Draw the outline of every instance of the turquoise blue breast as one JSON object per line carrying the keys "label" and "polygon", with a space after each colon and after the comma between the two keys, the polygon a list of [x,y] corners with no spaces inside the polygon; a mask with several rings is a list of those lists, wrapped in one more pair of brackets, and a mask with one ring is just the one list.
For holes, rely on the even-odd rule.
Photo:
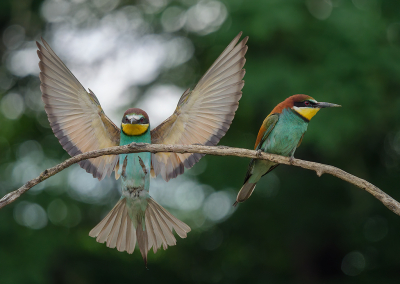
{"label": "turquoise blue breast", "polygon": [[[124,160],[127,159],[127,162],[125,170],[125,177],[122,177],[122,190],[129,190],[142,188],[148,191],[150,182],[151,157],[151,153],[147,152],[140,152],[142,153],[120,154],[119,157],[119,172],[121,175],[123,168]],[[151,143],[151,137],[149,129],[145,134],[138,136],[128,136],[121,132],[120,146],[129,144],[133,142],[138,143]],[[140,162],[140,158],[141,160],[143,163]]]}
{"label": "turquoise blue breast", "polygon": [[270,153],[277,154],[285,156],[289,156],[296,148],[302,136],[307,130],[308,123],[306,122],[300,117],[291,110],[289,109],[284,109],[280,115],[279,119],[274,128],[266,140],[261,147],[263,151]]}

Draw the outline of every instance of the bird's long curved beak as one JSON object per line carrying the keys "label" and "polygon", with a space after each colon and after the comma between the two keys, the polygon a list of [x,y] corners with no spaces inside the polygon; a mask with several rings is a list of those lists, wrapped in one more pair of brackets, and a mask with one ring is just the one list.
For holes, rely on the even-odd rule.
{"label": "bird's long curved beak", "polygon": [[322,108],[337,107],[341,107],[341,105],[331,103],[323,102],[318,102],[317,105],[318,108]]}

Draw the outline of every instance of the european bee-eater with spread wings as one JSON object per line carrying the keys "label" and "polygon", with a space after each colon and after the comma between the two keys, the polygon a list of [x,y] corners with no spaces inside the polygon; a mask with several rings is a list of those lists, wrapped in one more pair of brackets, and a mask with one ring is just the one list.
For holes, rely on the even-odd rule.
{"label": "european bee-eater with spread wings", "polygon": [[[293,95],[277,105],[265,119],[260,128],[255,145],[255,150],[262,151],[267,153],[276,154],[293,158],[295,151],[301,143],[308,126],[309,121],[321,108],[336,107],[341,107],[333,103],[318,102],[310,96],[304,95]],[[234,206],[241,202],[246,201],[251,195],[256,185],[260,178],[274,169],[279,165],[273,162],[264,160],[256,160],[252,159],[249,165],[244,183],[237,196]]]}
{"label": "european bee-eater with spread wings", "polygon": [[[37,42],[38,50],[42,97],[51,127],[63,148],[72,156],[88,151],[137,142],[160,144],[193,144],[216,145],[229,128],[238,107],[238,102],[242,95],[243,80],[247,37],[238,43],[242,33],[239,33],[211,66],[192,91],[186,90],[179,100],[176,110],[169,118],[151,131],[149,118],[145,111],[135,108],[129,109],[124,113],[121,124],[121,130],[105,115],[96,96],[91,90],[87,91],[45,41],[42,38],[43,46]],[[186,224],[176,218],[152,199],[149,194],[150,176],[160,175],[167,181],[183,173],[185,168],[191,168],[204,155],[198,154],[157,153],[131,153],[133,154],[110,155],[86,160],[79,163],[82,168],[100,180],[114,171],[117,179],[122,175],[122,197],[111,211],[89,234],[101,243],[106,242],[108,247],[133,253],[137,241],[142,256],[147,264],[147,252],[153,247],[154,252],[163,245],[164,249],[177,243],[173,233],[173,228],[181,238],[185,238],[190,229]]]}

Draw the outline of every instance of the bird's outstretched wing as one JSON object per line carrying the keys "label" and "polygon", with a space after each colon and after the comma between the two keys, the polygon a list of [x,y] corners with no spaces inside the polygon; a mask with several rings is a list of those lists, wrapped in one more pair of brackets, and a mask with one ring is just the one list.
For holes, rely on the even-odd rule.
{"label": "bird's outstretched wing", "polygon": [[[244,84],[243,78],[245,73],[243,67],[245,63],[245,56],[247,49],[246,43],[249,37],[246,37],[237,45],[242,33],[239,33],[211,66],[192,91],[186,90],[180,99],[174,113],[166,120],[151,132],[153,144],[181,144],[188,145],[193,144],[212,145],[216,145],[225,134],[229,128],[233,119],[238,106],[238,102],[242,95],[241,90]],[[198,154],[157,153],[152,155],[153,176],[161,174],[165,181],[176,177],[184,172],[184,167],[191,168],[204,155]]]}
{"label": "bird's outstretched wing", "polygon": [[271,132],[274,128],[279,119],[279,115],[278,113],[274,113],[269,115],[268,115],[266,119],[264,120],[262,125],[260,128],[256,141],[255,146],[255,150],[259,150],[266,139],[267,139]]}
{"label": "bird's outstretched wing", "polygon": [[[119,145],[120,133],[119,129],[104,113],[97,98],[92,91],[88,93],[71,72],[45,41],[42,39],[44,46],[37,42],[38,50],[37,52],[40,59],[39,65],[41,72],[40,74],[42,97],[51,127],[55,135],[64,149],[72,156],[90,151]],[[78,163],[80,166],[95,177],[101,180],[107,175],[110,175],[114,169],[118,161],[118,155],[110,155],[82,161]]]}

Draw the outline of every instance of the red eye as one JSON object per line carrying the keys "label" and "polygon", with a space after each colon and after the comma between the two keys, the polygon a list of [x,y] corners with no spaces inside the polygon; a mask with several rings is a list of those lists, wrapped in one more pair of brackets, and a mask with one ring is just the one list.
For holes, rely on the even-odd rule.
{"label": "red eye", "polygon": [[309,101],[305,101],[304,104],[305,106],[309,106],[310,104],[310,102]]}
{"label": "red eye", "polygon": [[144,122],[144,118],[142,116],[140,119],[141,124],[142,123]]}

